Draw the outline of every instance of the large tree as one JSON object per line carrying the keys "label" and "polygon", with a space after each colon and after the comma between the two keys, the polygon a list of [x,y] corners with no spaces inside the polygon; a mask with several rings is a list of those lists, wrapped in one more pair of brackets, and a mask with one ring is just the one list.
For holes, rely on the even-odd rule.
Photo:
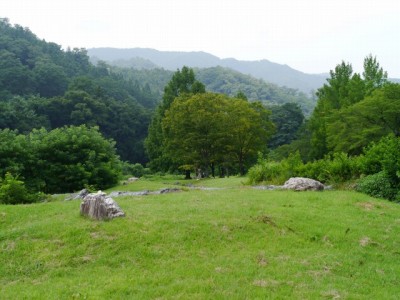
{"label": "large tree", "polygon": [[[318,100],[317,105],[310,119],[309,125],[309,129],[311,133],[311,158],[321,158],[330,151],[337,149],[341,141],[332,142],[336,139],[329,135],[333,132],[348,132],[350,129],[348,122],[341,122],[341,119],[346,115],[341,112],[349,111],[353,111],[353,106],[357,106],[365,97],[371,95],[373,91],[384,86],[386,82],[387,74],[380,67],[375,57],[369,55],[364,60],[364,71],[362,76],[357,73],[353,74],[352,66],[343,62],[335,67],[335,71],[330,71],[330,77],[325,85],[317,91]],[[359,149],[360,144],[357,142],[355,148]],[[339,135],[335,134],[336,138]]]}
{"label": "large tree", "polygon": [[250,159],[256,156],[257,152],[264,150],[273,127],[267,117],[269,112],[260,105],[254,105],[242,99],[232,99],[222,94],[205,93],[187,97],[179,97],[173,103],[162,121],[162,125],[165,141],[164,154],[169,157],[175,165],[188,169],[200,169],[206,173],[210,170],[213,174],[216,166],[223,167],[236,167],[243,174]]}
{"label": "large tree", "polygon": [[400,84],[388,84],[380,89],[376,90],[369,96],[354,105],[336,112],[331,115],[328,119],[327,133],[328,137],[327,141],[329,148],[335,151],[341,151],[353,154],[360,154],[363,148],[368,145],[371,141],[377,141],[390,133],[397,137],[400,136]]}
{"label": "large tree", "polygon": [[203,84],[196,80],[193,70],[185,66],[181,70],[177,70],[172,77],[172,78],[166,86],[164,90],[163,101],[157,108],[149,127],[148,131],[148,135],[145,141],[145,145],[146,151],[150,160],[150,167],[154,170],[160,170],[167,171],[171,165],[171,161],[165,156],[163,151],[165,138],[164,137],[162,129],[162,120],[165,116],[165,113],[176,98],[182,95],[191,95],[205,92],[205,88]]}

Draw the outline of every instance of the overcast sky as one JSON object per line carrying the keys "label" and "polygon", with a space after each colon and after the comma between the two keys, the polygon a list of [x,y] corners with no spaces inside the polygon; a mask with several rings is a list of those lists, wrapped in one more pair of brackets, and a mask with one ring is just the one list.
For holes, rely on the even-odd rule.
{"label": "overcast sky", "polygon": [[67,47],[83,47],[154,48],[160,50],[187,51],[205,51],[222,58],[231,57],[242,60],[256,60],[265,59],[290,66],[306,73],[319,73],[328,72],[343,60],[352,64],[355,71],[361,72],[364,57],[371,53],[376,56],[382,67],[389,72],[389,77],[400,77],[400,0],[394,0],[145,0],[0,0],[0,17],[7,17],[12,24],[18,24],[28,28],[40,38]]}

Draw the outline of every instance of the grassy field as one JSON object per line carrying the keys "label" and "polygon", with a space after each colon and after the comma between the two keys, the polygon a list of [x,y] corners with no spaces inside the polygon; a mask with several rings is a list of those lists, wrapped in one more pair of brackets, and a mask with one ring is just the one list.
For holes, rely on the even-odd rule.
{"label": "grassy field", "polygon": [[[107,222],[92,221],[79,215],[80,201],[56,201],[32,205],[0,206],[0,299],[396,299],[400,298],[400,205],[348,191],[301,192],[256,190],[240,184],[246,179],[234,178],[192,181],[192,185],[208,187],[225,187],[220,190],[190,190],[168,194],[114,198],[127,215]],[[186,181],[168,178],[155,180],[141,180],[112,190],[152,190],[186,184]]]}

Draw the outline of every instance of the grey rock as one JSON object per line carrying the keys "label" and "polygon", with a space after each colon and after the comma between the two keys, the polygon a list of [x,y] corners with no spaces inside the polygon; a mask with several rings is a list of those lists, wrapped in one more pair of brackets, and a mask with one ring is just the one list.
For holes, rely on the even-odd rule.
{"label": "grey rock", "polygon": [[112,219],[116,217],[121,217],[125,216],[125,214],[114,200],[110,197],[106,195],[106,193],[99,191],[100,192],[88,194],[83,200],[80,206],[80,211],[81,215],[90,217],[91,218],[99,220],[103,220]]}
{"label": "grey rock", "polygon": [[160,194],[171,193],[183,191],[181,189],[177,188],[163,188],[165,189],[161,189],[159,192]]}
{"label": "grey rock", "polygon": [[112,192],[108,195],[111,197],[128,196],[139,196],[148,195],[150,192],[148,190],[144,190],[144,191],[135,192],[123,191],[118,191]]}
{"label": "grey rock", "polygon": [[291,178],[287,181],[285,183],[282,187],[284,189],[288,189],[298,191],[305,191],[309,190],[316,191],[320,191],[324,190],[324,185],[320,182],[316,180],[308,178],[298,177],[295,177]]}
{"label": "grey rock", "polygon": [[253,186],[254,189],[265,190],[275,190],[283,188],[281,187],[283,186],[271,185],[263,185],[261,186]]}
{"label": "grey rock", "polygon": [[84,199],[89,193],[90,192],[86,189],[82,189],[80,192],[72,194],[64,200],[68,201],[73,200]]}
{"label": "grey rock", "polygon": [[140,179],[136,177],[130,177],[132,178],[128,178],[127,181],[129,183],[134,182]]}

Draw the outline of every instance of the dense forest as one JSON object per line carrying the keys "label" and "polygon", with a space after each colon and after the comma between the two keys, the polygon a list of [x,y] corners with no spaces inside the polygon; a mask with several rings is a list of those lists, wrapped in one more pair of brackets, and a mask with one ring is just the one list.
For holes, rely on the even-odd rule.
{"label": "dense forest", "polygon": [[27,28],[16,25],[12,25],[5,19],[1,19],[0,27],[0,129],[7,128],[17,130],[21,133],[29,133],[32,129],[44,127],[49,130],[68,125],[97,125],[103,135],[116,141],[118,152],[122,159],[134,162],[145,162],[146,158],[143,147],[143,141],[147,134],[147,127],[151,117],[151,112],[157,104],[157,96],[137,82],[126,81],[120,75],[110,72],[108,66],[100,63],[96,67],[90,63],[85,49],[72,49],[62,50],[59,45],[40,40]]}

